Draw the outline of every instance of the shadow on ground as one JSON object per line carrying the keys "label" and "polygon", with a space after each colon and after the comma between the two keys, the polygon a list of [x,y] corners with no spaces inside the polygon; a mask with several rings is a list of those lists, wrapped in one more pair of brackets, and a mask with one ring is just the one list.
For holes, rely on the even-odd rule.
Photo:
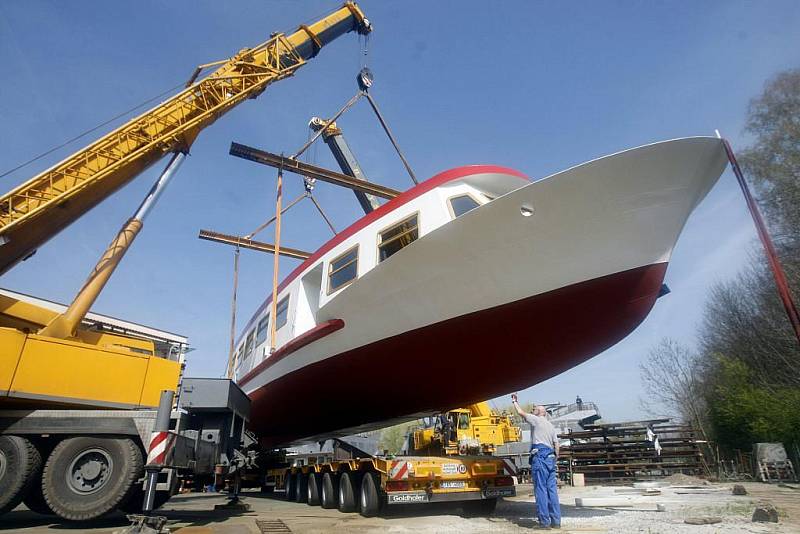
{"label": "shadow on ground", "polygon": [[[505,520],[521,527],[528,528],[534,527],[538,522],[536,515],[536,506],[534,502],[516,501],[502,501],[498,506],[494,514],[489,519],[496,518]],[[587,518],[614,515],[617,511],[604,509],[592,508],[581,508],[571,505],[562,504],[560,508],[563,521],[572,518]]]}
{"label": "shadow on ground", "polygon": [[[383,509],[379,517],[386,519],[392,519],[428,517],[451,515],[462,515],[462,511],[458,503],[430,503],[426,504],[391,505]],[[504,520],[523,527],[532,527],[537,523],[536,516],[536,506],[532,499],[528,501],[519,501],[501,500],[494,513],[490,515],[488,519]],[[617,514],[617,510],[593,508],[579,508],[575,506],[561,504],[562,517],[566,519],[573,518],[586,518],[606,516]],[[270,494],[250,493],[243,494],[247,500],[265,499],[279,501],[285,501],[285,497],[282,491]],[[317,507],[309,507],[310,511]],[[348,514],[343,514],[344,518]]]}
{"label": "shadow on ground", "polygon": [[[222,502],[223,494],[209,493],[192,493],[181,495],[165,504],[156,514],[166,517],[170,526],[206,526],[224,522],[232,517],[258,514],[240,510],[214,510],[214,505]],[[118,513],[87,523],[58,522],[56,517],[40,515],[22,508],[4,515],[0,523],[0,530],[9,530],[31,528],[74,531],[79,532],[87,528],[111,530],[121,528],[129,524],[124,514]],[[422,505],[395,505],[384,508],[380,517],[389,521],[407,518],[418,518],[444,516],[460,516],[464,515],[459,503],[431,503]],[[507,500],[499,502],[496,511],[485,519],[491,522],[508,522],[524,528],[530,528],[536,525],[536,507],[532,500]],[[561,509],[563,519],[600,517],[616,514],[615,510],[592,508],[582,508],[562,504]],[[336,517],[357,519],[357,514],[339,514],[334,510],[323,510],[302,504],[298,504],[290,515],[297,518],[310,517]],[[259,509],[258,501],[277,501],[286,502],[283,492],[272,493],[243,492],[244,503],[250,503],[255,510]]]}
{"label": "shadow on ground", "polygon": [[[118,529],[129,525],[126,515],[120,512],[115,512],[105,517],[87,522],[72,522],[64,521],[53,515],[44,515],[33,512],[23,507],[19,507],[15,510],[4,515],[0,521],[0,531],[30,528],[36,528],[52,530],[63,530],[80,532],[89,529]],[[207,499],[219,498],[220,494],[209,494],[197,493],[184,495],[177,501],[170,501],[161,508],[155,511],[154,515],[167,517],[168,524],[181,523],[189,523],[194,526],[202,526],[210,524],[223,522],[231,517],[248,514],[248,512],[239,510],[213,510],[213,503],[209,502],[207,509],[184,509],[177,510],[173,507],[179,503],[197,503],[202,505],[202,500]],[[249,498],[259,494],[248,494]]]}
{"label": "shadow on ground", "polygon": [[36,527],[57,530],[69,530],[79,532],[86,530],[88,528],[120,528],[128,525],[129,523],[124,515],[119,513],[115,513],[107,517],[87,522],[61,522],[56,516],[39,514],[24,508],[17,508],[16,510],[6,513],[0,520],[0,530],[13,530]]}

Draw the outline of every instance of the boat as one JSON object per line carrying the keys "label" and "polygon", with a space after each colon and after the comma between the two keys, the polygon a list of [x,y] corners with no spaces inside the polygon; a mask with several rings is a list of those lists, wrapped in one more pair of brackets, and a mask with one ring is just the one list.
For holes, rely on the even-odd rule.
{"label": "boat", "polygon": [[465,166],[442,172],[395,197],[333,237],[288,275],[278,287],[275,350],[271,350],[271,296],[266,299],[244,327],[236,346],[235,380],[252,399],[251,428],[266,446],[277,446],[374,429],[498,396],[545,381],[605,351],[631,333],[649,313],[659,295],[674,246],[690,214],[717,181],[728,161],[721,139],[709,137],[688,137],[650,144],[602,157],[535,181],[513,169],[488,165]]}

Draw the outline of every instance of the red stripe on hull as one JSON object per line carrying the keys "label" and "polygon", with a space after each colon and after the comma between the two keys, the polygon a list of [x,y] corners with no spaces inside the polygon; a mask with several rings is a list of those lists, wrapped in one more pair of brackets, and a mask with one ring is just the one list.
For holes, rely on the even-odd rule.
{"label": "red stripe on hull", "polygon": [[335,356],[288,374],[250,394],[252,405],[250,425],[266,446],[275,446],[312,436],[427,411],[434,412],[466,405],[528,387],[557,375],[595,356],[627,336],[648,314],[656,299],[668,265],[660,263],[598,278],[511,303],[461,316],[376,342]]}
{"label": "red stripe on hull", "polygon": [[239,387],[244,386],[262,372],[269,367],[303,347],[341,329],[345,326],[341,319],[332,319],[318,325],[288,342],[272,354],[258,365],[238,382]]}

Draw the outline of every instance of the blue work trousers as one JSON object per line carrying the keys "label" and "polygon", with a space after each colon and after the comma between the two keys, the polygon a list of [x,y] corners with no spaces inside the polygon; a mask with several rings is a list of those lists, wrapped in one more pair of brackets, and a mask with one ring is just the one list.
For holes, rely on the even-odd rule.
{"label": "blue work trousers", "polygon": [[531,462],[535,498],[539,523],[543,526],[560,525],[561,519],[560,506],[557,493],[557,480],[556,457],[553,449],[542,444],[534,444],[531,449],[531,453],[535,448],[538,452],[532,455]]}

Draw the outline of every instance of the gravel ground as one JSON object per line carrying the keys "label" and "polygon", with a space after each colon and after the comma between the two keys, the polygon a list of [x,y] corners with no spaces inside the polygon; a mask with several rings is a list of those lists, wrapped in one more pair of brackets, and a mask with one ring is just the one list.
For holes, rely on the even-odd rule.
{"label": "gravel ground", "polygon": [[[638,496],[617,492],[624,487],[598,486],[579,488],[564,487],[560,491],[560,500],[562,504],[562,524],[565,531],[624,533],[632,532],[657,533],[685,533],[708,534],[721,532],[742,533],[800,533],[800,491],[788,490],[763,484],[746,484],[750,493],[756,488],[762,492],[758,495],[738,496],[731,495],[731,484],[710,484],[701,480],[701,485],[686,487],[671,486],[658,488],[662,494],[653,496]],[[496,515],[518,525],[528,526],[534,522],[532,510],[527,513],[527,522],[513,517],[527,508],[531,486],[518,486],[518,496],[498,509]],[[632,507],[579,508],[575,506],[575,497],[629,497]],[[756,503],[762,500],[771,501],[783,514],[779,524],[752,523],[751,519]],[[697,517],[718,517],[722,519],[721,523],[709,525],[687,525],[683,520]],[[665,512],[654,511],[659,503],[667,507]]]}
{"label": "gravel ground", "polygon": [[[587,533],[685,533],[700,534],[723,533],[800,533],[800,491],[759,483],[745,483],[749,496],[732,496],[730,484],[716,484],[688,487],[662,487],[657,496],[638,496],[619,492],[621,487],[562,488],[560,492],[563,520],[562,532]],[[464,518],[455,505],[410,505],[391,507],[381,517],[369,518],[284,501],[280,493],[270,496],[245,492],[245,500],[252,508],[247,513],[214,511],[214,505],[225,502],[224,496],[216,494],[187,494],[174,497],[159,513],[167,517],[173,532],[194,533],[257,534],[261,532],[256,522],[280,520],[296,534],[336,532],[371,533],[443,533],[466,534],[490,532],[529,532],[536,522],[530,485],[519,485],[517,489],[518,496],[499,503],[496,512],[488,518]],[[58,524],[48,517],[35,514],[21,507],[0,518],[0,529],[29,534],[41,534],[67,530],[100,534],[110,534],[127,524],[124,516],[118,515],[84,525]],[[575,497],[621,497],[629,497],[631,506],[623,508],[580,508],[575,506]],[[781,512],[780,524],[751,523],[751,516],[756,502],[769,501]],[[685,518],[719,516],[723,522],[713,525],[686,525]],[[659,502],[667,508],[664,512],[654,511]]]}

